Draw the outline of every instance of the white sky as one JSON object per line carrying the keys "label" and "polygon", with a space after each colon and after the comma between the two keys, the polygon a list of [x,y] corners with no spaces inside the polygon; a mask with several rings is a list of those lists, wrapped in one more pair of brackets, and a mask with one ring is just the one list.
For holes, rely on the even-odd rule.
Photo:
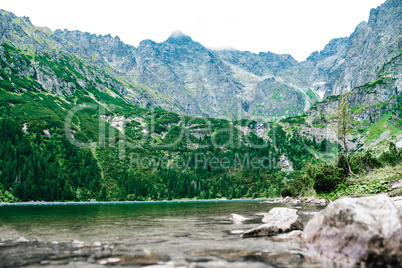
{"label": "white sky", "polygon": [[10,11],[19,16],[29,16],[33,24],[37,26],[45,26],[53,30],[62,29],[86,31],[92,33],[118,35],[122,41],[137,47],[140,41],[147,39],[161,42],[167,39],[173,31],[180,30],[205,46],[211,48],[234,48],[240,50],[247,50],[255,53],[269,51],[281,54],[285,53],[290,54],[299,61],[303,60],[316,50],[321,50],[332,38],[349,36],[360,22],[368,19],[370,9],[382,4],[385,0],[242,0],[134,0],[130,1],[120,0],[107,1],[77,0],[62,1],[58,0],[0,0],[0,9]]}

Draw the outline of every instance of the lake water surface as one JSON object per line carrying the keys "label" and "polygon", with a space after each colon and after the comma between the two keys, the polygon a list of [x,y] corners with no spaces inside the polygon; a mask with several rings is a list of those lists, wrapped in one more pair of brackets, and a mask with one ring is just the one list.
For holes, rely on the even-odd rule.
{"label": "lake water surface", "polygon": [[[270,266],[270,261],[263,261],[251,258],[243,258],[236,256],[236,252],[248,251],[258,254],[277,254],[284,259],[273,266],[280,267],[288,267],[287,259],[294,258],[301,258],[295,262],[306,264],[301,252],[299,243],[292,241],[274,241],[269,238],[253,238],[243,239],[238,235],[230,234],[234,230],[246,230],[261,225],[262,213],[267,213],[272,207],[283,206],[297,209],[305,225],[312,215],[323,208],[309,205],[299,205],[267,204],[256,201],[238,201],[234,202],[153,202],[149,203],[73,205],[0,206],[0,239],[14,239],[20,235],[29,238],[37,237],[44,241],[69,241],[76,239],[87,243],[104,242],[115,244],[115,249],[125,254],[146,250],[170,256],[171,264],[180,265],[198,265],[202,267],[265,267]],[[236,213],[253,219],[242,224],[234,224],[230,219],[230,213]]]}

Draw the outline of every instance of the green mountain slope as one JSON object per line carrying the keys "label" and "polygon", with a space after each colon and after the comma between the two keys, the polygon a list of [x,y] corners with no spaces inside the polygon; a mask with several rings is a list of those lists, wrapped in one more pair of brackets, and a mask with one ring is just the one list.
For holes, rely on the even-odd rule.
{"label": "green mountain slope", "polygon": [[[194,118],[158,109],[145,109],[128,102],[112,85],[119,82],[86,62],[71,55],[52,56],[36,53],[27,54],[9,42],[1,45],[3,55],[1,59],[2,69],[0,84],[0,113],[2,120],[1,133],[5,135],[2,140],[1,189],[21,201],[36,200],[87,200],[93,198],[104,200],[130,200],[182,198],[250,197],[255,196],[274,196],[279,195],[284,176],[278,163],[281,155],[286,153],[297,167],[301,167],[312,157],[305,148],[302,139],[296,135],[287,135],[278,124],[258,124],[254,121],[242,120],[231,122],[221,119]],[[34,80],[39,76],[35,71],[38,66],[49,73],[49,78],[68,88],[58,95],[57,88],[48,90]],[[93,74],[86,77],[79,74],[84,71]]]}
{"label": "green mountain slope", "polygon": [[[0,11],[0,147],[0,199],[4,201],[55,200],[143,200],[147,199],[273,197],[280,195],[282,187],[297,177],[308,163],[324,163],[337,161],[338,145],[331,121],[342,96],[331,95],[320,101],[316,90],[311,89],[307,78],[310,71],[314,73],[314,83],[326,76],[320,68],[337,54],[336,66],[345,59],[342,53],[346,40],[335,41],[320,54],[301,64],[288,55],[277,55],[270,53],[255,54],[235,51],[209,51],[185,35],[177,34],[160,44],[145,39],[138,48],[123,44],[118,38],[67,31],[55,31],[33,26],[27,18],[19,18],[5,11]],[[401,49],[392,42],[392,50],[386,52],[380,47],[381,61],[376,62],[375,73],[358,79],[363,85],[352,88],[348,97],[354,122],[354,130],[348,138],[350,148],[354,152],[370,149],[379,153],[387,149],[390,141],[402,148],[401,81]],[[382,9],[391,8],[399,12],[400,8],[388,0],[375,17],[388,16]],[[339,81],[341,70],[330,68],[332,73],[326,77]],[[302,115],[284,119],[276,123],[266,120],[298,114]],[[304,114],[306,103],[314,104]],[[371,27],[377,29],[377,24],[371,20]],[[257,121],[244,119],[251,117],[261,119]],[[223,116],[233,120],[216,119]],[[356,40],[355,34],[347,40]],[[371,34],[365,39],[373,40]],[[355,51],[350,47],[349,54]]]}

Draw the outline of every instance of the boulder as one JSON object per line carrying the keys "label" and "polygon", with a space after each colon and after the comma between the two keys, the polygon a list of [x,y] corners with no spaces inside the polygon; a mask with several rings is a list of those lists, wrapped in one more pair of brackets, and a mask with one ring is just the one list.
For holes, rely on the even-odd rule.
{"label": "boulder", "polygon": [[281,220],[281,219],[292,216],[297,216],[298,211],[296,209],[292,209],[280,207],[277,207],[272,209],[266,214],[265,214],[263,219],[262,220],[263,223],[267,223]]}
{"label": "boulder", "polygon": [[316,214],[308,223],[303,233],[306,255],[315,258],[327,266],[352,267],[356,265],[365,266],[399,266],[402,262],[402,226],[398,211],[390,198],[384,195],[359,198],[344,198],[336,201],[330,204],[322,211]]}
{"label": "boulder", "polygon": [[263,222],[267,222],[265,224],[244,232],[242,235],[243,238],[251,237],[274,236],[279,234],[286,233],[290,232],[294,230],[303,230],[303,224],[298,215],[297,214],[297,210],[293,209],[283,208],[273,208],[269,213],[264,216]]}
{"label": "boulder", "polygon": [[231,214],[230,219],[232,221],[236,224],[242,224],[243,221],[250,220],[250,218],[247,218],[242,216],[238,214]]}
{"label": "boulder", "polygon": [[290,232],[294,230],[303,230],[303,225],[301,221],[298,217],[289,217],[276,222],[271,222],[252,229],[244,232],[242,235],[243,238],[251,237],[255,237],[274,236],[276,235]]}

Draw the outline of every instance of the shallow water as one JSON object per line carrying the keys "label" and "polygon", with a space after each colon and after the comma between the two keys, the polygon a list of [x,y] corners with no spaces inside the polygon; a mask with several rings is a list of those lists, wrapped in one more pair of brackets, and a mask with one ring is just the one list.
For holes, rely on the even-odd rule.
{"label": "shallow water", "polygon": [[[20,235],[30,238],[37,237],[44,241],[68,241],[75,239],[91,243],[98,241],[117,244],[116,250],[125,254],[146,250],[169,256],[174,264],[203,263],[203,266],[211,267],[228,266],[228,259],[219,255],[225,250],[234,251],[238,250],[263,253],[288,253],[297,254],[301,253],[300,244],[294,241],[276,242],[268,238],[253,238],[243,239],[238,235],[229,234],[233,230],[246,230],[261,225],[262,213],[268,212],[271,208],[280,206],[298,209],[304,224],[311,218],[313,214],[324,207],[304,205],[262,204],[256,201],[236,202],[199,202],[183,203],[177,202],[125,203],[113,204],[33,206],[0,206],[0,239],[14,239]],[[234,261],[229,260],[232,267],[239,266],[259,267],[268,265],[259,261],[247,260],[239,260],[232,256]],[[253,219],[242,224],[233,224],[230,220],[230,213],[236,213]],[[215,254],[212,250],[218,250]]]}

